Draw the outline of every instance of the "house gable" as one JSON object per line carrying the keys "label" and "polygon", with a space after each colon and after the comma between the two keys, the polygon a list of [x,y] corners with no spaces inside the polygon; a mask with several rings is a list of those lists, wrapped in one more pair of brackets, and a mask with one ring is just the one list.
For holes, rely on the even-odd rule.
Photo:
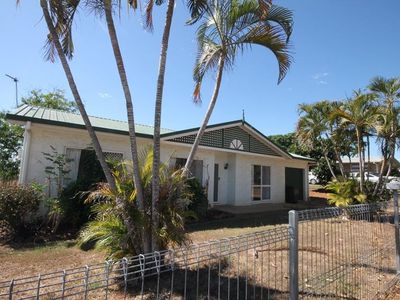
{"label": "house gable", "polygon": [[[282,150],[271,144],[270,146],[268,140],[262,140],[245,127],[247,126],[240,124],[237,125],[213,129],[206,131],[201,140],[199,145],[203,146],[224,149],[234,150],[242,152],[246,152],[271,156],[282,157]],[[193,144],[197,133],[188,133],[184,135],[171,136],[165,138],[165,141],[188,144]]]}

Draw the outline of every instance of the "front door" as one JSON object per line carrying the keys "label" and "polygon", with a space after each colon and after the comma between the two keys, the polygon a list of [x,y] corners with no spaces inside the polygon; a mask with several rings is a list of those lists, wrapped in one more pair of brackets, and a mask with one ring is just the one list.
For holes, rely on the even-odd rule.
{"label": "front door", "polygon": [[219,183],[219,164],[215,164],[214,167],[214,189],[213,198],[213,202],[218,202]]}
{"label": "front door", "polygon": [[296,203],[299,201],[303,201],[304,199],[304,169],[294,168],[285,168],[285,201],[288,203]]}

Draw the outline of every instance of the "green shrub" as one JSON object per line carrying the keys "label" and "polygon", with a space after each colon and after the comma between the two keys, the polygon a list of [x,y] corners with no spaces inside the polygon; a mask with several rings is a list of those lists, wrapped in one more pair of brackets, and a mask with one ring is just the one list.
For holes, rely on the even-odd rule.
{"label": "green shrub", "polygon": [[42,194],[38,189],[29,186],[11,185],[2,185],[0,188],[0,220],[5,221],[12,230],[15,236],[26,236],[33,232],[35,228],[34,227],[40,203],[43,199]]}
{"label": "green shrub", "polygon": [[61,228],[65,229],[67,228],[74,231],[79,230],[81,226],[89,221],[91,210],[91,204],[86,202],[86,200],[88,193],[94,182],[87,180],[78,180],[70,184],[65,188],[63,190],[60,196],[59,200],[59,204],[61,211],[62,215],[61,220]]}
{"label": "green shrub", "polygon": [[204,189],[196,178],[191,178],[187,180],[188,192],[190,196],[191,201],[188,208],[191,212],[193,212],[196,218],[198,219],[202,219],[207,216],[208,206],[208,199]]}
{"label": "green shrub", "polygon": [[328,203],[340,207],[347,207],[348,205],[365,202],[367,199],[367,195],[360,193],[359,184],[356,180],[352,179],[347,180],[341,179],[332,181],[327,184],[326,189],[331,192],[327,194]]}

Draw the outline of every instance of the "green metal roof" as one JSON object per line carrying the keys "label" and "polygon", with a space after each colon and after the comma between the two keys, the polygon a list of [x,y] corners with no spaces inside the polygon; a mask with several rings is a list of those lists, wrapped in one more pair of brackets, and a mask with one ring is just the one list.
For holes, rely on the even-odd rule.
{"label": "green metal roof", "polygon": [[[80,114],[61,111],[60,110],[22,105],[13,111],[7,114],[6,119],[14,121],[31,121],[31,122],[72,128],[85,129],[85,126],[82,118]],[[118,134],[128,135],[128,123],[124,121],[115,120],[99,117],[89,116],[92,125],[96,131],[108,132]],[[235,124],[240,124],[245,125],[253,129],[269,142],[294,159],[313,161],[313,159],[287,152],[275,144],[259,131],[248,123],[241,120],[236,120],[230,122],[220,123],[207,126],[207,129]],[[154,127],[140,124],[135,124],[136,133],[138,137],[153,138]],[[197,130],[200,128],[194,128],[177,131],[161,128],[161,134],[163,138],[175,136],[175,135],[189,133]]]}
{"label": "green metal roof", "polygon": [[[54,109],[42,108],[25,105],[23,105],[6,115],[7,119],[18,121],[30,121],[38,123],[75,128],[85,128],[83,120],[79,113],[74,113],[66,112]],[[128,124],[127,122],[98,117],[89,116],[92,126],[98,131],[108,132],[120,134],[128,134]],[[153,137],[154,128],[151,126],[139,124],[135,124],[136,132],[138,136],[149,137]],[[173,132],[171,130],[165,129],[161,129],[161,134]]]}

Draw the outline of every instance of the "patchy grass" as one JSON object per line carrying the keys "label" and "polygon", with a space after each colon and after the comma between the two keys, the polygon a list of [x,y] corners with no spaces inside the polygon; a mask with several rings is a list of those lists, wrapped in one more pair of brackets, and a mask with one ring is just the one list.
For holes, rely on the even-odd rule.
{"label": "patchy grass", "polygon": [[[299,261],[301,266],[299,275],[302,289],[313,291],[313,287],[322,275],[326,276],[326,284],[323,291],[327,295],[337,295],[349,299],[364,299],[367,294],[376,292],[381,285],[396,275],[392,270],[380,270],[379,266],[394,266],[394,261],[392,245],[393,235],[393,227],[390,223],[369,222],[360,220],[338,217],[330,219],[318,220],[303,223],[299,231]],[[178,265],[174,276],[176,287],[181,287],[187,275],[188,281],[188,299],[195,299],[196,281],[200,273],[200,293],[207,293],[207,282],[211,283],[211,291],[214,295],[220,286],[224,294],[229,285],[231,289],[233,299],[237,289],[236,279],[240,278],[239,298],[243,299],[246,288],[245,282],[249,279],[249,290],[255,293],[253,299],[261,298],[259,293],[275,293],[273,299],[287,299],[288,264],[287,266],[288,248],[287,240],[270,243],[254,249],[226,257],[220,265],[217,255],[198,267],[195,263],[186,270]],[[76,267],[103,261],[104,257],[101,253],[91,251],[83,252],[74,245],[74,241],[65,241],[32,248],[18,249],[0,248],[0,258],[3,262],[1,276],[6,278],[19,277],[68,268]],[[268,229],[274,226],[266,223],[269,218],[264,213],[230,218],[194,225],[190,229],[189,235],[194,243]],[[148,279],[145,289],[146,299],[153,299],[156,282]],[[124,299],[123,293],[116,285],[110,292],[110,299]],[[168,274],[163,276],[160,285],[166,294],[170,285]],[[97,290],[90,294],[90,299],[103,299],[104,290]],[[133,293],[141,289],[137,285],[130,287],[132,294],[126,299],[141,299]],[[374,250],[384,248],[388,250],[374,254],[374,257],[366,260],[360,258],[370,255]],[[177,289],[173,292],[178,295],[175,299],[182,299],[181,290]],[[272,212],[277,217],[284,217],[286,212]],[[335,273],[325,274],[327,267]],[[366,291],[358,298],[361,288]],[[219,277],[221,273],[221,285],[218,284]],[[353,261],[352,255],[359,258]],[[342,267],[337,270],[337,265]],[[207,280],[209,275],[211,280]]]}
{"label": "patchy grass", "polygon": [[0,245],[0,259],[2,262],[2,270],[0,273],[0,282],[11,278],[20,277],[47,272],[54,270],[60,270],[82,266],[104,260],[104,254],[96,251],[83,251],[76,247],[73,240],[66,241],[52,242],[47,244],[28,248],[12,248],[6,245]]}
{"label": "patchy grass", "polygon": [[198,243],[207,241],[212,240],[216,240],[228,237],[241,235],[257,231],[261,231],[269,229],[273,227],[273,225],[264,225],[266,226],[250,227],[225,228],[217,229],[201,230],[190,232],[189,236],[193,243]]}
{"label": "patchy grass", "polygon": [[[0,259],[2,262],[2,272],[0,272],[0,282],[11,278],[20,277],[47,272],[51,270],[59,270],[83,266],[87,264],[93,264],[104,261],[105,257],[104,253],[92,250],[84,251],[77,247],[74,240],[69,240],[65,241],[58,241],[30,247],[26,247],[23,245],[13,245],[13,247],[6,245],[0,245]],[[202,223],[192,224],[188,230],[189,238],[192,243],[198,243],[210,240],[220,239],[226,237],[239,235],[257,231],[265,230],[272,227],[272,224],[287,223],[287,212],[273,212],[273,216],[267,213],[246,215],[241,215]]]}

